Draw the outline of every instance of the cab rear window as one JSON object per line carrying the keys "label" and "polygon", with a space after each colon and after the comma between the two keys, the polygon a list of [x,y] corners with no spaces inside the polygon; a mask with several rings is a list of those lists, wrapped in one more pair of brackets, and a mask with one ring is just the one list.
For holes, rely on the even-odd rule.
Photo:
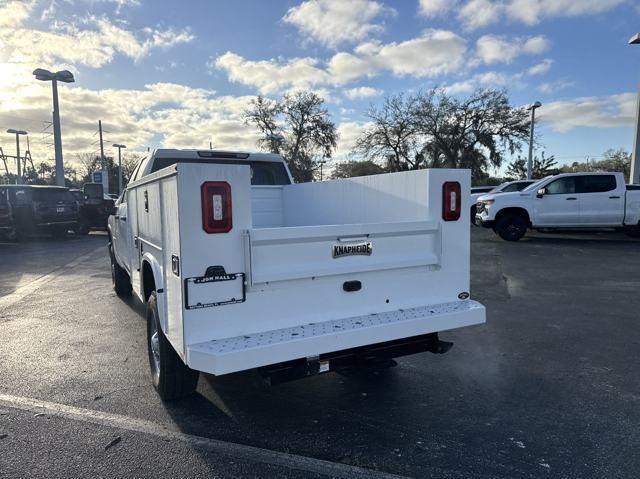
{"label": "cab rear window", "polygon": [[251,184],[255,186],[282,185],[290,184],[290,179],[283,164],[279,162],[259,161],[231,160],[218,160],[214,158],[210,159],[205,158],[197,159],[183,159],[161,158],[156,158],[151,169],[150,174],[177,163],[195,163],[220,164],[226,165],[233,164],[249,165],[251,168]]}
{"label": "cab rear window", "polygon": [[75,201],[73,194],[66,190],[46,189],[34,189],[32,193],[32,197],[34,201],[49,203],[70,202]]}

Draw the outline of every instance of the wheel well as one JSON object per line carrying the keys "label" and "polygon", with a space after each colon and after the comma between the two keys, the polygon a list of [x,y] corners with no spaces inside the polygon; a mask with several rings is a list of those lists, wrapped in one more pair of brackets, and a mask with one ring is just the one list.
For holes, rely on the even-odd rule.
{"label": "wheel well", "polygon": [[496,222],[499,221],[503,217],[508,214],[515,215],[519,215],[524,217],[528,225],[531,226],[531,223],[529,215],[526,209],[517,207],[506,208],[501,210],[497,213],[495,218]]}
{"label": "wheel well", "polygon": [[155,285],[155,281],[152,268],[148,261],[144,261],[142,265],[142,283],[143,287],[144,299],[146,301],[148,300],[152,292],[156,289]]}

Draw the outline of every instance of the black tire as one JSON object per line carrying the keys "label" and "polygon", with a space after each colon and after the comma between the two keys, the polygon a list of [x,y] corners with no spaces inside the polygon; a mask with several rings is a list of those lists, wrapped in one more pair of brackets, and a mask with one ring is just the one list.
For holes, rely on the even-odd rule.
{"label": "black tire", "polygon": [[637,225],[639,226],[625,228],[625,231],[626,235],[632,238],[640,238],[640,225]]}
{"label": "black tire", "polygon": [[518,214],[505,214],[497,220],[495,228],[496,233],[505,241],[517,241],[523,237],[526,233],[528,225],[525,217]]}
{"label": "black tire", "polygon": [[163,401],[169,401],[189,396],[195,392],[199,376],[198,372],[188,367],[177,354],[163,333],[160,326],[157,308],[157,298],[154,290],[147,301],[146,315],[147,321],[147,343],[150,369],[154,387]]}
{"label": "black tire", "polygon": [[475,205],[471,206],[470,213],[470,222],[473,226],[474,225],[476,224],[475,220],[477,212],[477,206],[474,204]]}
{"label": "black tire", "polygon": [[85,222],[79,222],[75,229],[75,233],[78,235],[88,235],[90,230],[89,225]]}
{"label": "black tire", "polygon": [[110,242],[109,247],[111,270],[112,284],[114,290],[118,296],[123,297],[131,296],[132,290],[131,280],[126,270],[119,266],[114,256],[112,244]]}
{"label": "black tire", "polygon": [[68,231],[67,227],[53,227],[50,232],[51,236],[56,239],[62,239],[66,237]]}

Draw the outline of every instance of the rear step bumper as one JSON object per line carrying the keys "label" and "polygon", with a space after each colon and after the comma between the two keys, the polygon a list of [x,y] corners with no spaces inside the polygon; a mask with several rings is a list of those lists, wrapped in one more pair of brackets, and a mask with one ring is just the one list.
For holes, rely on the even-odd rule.
{"label": "rear step bumper", "polygon": [[245,335],[189,345],[187,349],[187,361],[190,368],[217,375],[221,375],[341,351],[467,326],[485,322],[485,308],[480,303],[470,300],[465,300],[340,319]]}

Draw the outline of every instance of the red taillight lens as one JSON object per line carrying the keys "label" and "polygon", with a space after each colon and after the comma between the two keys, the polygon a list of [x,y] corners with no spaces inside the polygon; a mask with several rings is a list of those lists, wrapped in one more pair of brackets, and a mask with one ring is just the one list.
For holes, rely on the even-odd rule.
{"label": "red taillight lens", "polygon": [[208,233],[224,233],[229,232],[232,228],[232,209],[231,190],[230,185],[226,182],[204,182],[201,187],[201,196],[203,220],[203,229]]}
{"label": "red taillight lens", "polygon": [[461,208],[461,187],[459,182],[444,182],[443,187],[442,217],[444,221],[456,221],[460,218]]}

